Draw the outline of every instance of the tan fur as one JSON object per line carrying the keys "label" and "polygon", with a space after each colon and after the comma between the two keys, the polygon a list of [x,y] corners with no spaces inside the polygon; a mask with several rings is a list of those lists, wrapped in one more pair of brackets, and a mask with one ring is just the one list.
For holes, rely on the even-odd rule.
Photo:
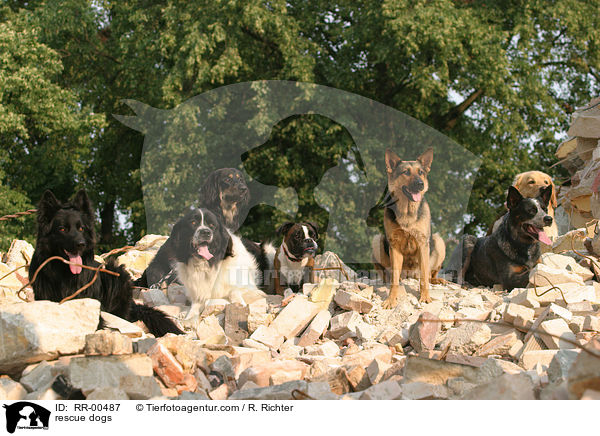
{"label": "tan fur", "polygon": [[[388,189],[396,201],[394,207],[394,219],[390,218],[387,209],[384,218],[385,233],[390,247],[390,256],[386,255],[383,245],[383,237],[379,236],[375,237],[372,244],[375,265],[383,274],[385,280],[387,280],[386,273],[391,274],[391,282],[390,293],[383,305],[384,309],[395,307],[400,297],[406,296],[406,292],[400,284],[401,275],[403,271],[418,270],[420,279],[420,302],[430,302],[429,285],[433,272],[437,273],[440,268],[445,256],[445,245],[439,235],[434,235],[433,250],[430,250],[431,222],[429,206],[422,198],[428,189],[427,175],[430,170],[434,151],[430,148],[414,161],[402,161],[395,153],[388,149],[385,156],[388,179]],[[420,201],[411,201],[403,191],[416,177],[420,178],[424,184]]]}

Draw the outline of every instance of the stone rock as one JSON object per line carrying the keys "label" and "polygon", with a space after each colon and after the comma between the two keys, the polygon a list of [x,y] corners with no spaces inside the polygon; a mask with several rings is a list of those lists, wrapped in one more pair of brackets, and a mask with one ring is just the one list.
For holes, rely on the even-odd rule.
{"label": "stone rock", "polygon": [[334,300],[339,307],[346,310],[350,310],[355,311],[359,313],[369,313],[373,307],[373,305],[370,301],[356,293],[342,289],[338,289],[334,297]]}
{"label": "stone rock", "polygon": [[242,385],[249,381],[251,381],[262,387],[265,386],[280,384],[292,380],[301,380],[308,374],[309,366],[302,362],[295,360],[283,360],[281,361],[273,361],[247,368],[238,376],[238,384]]}
{"label": "stone rock", "polygon": [[306,354],[311,355],[331,357],[335,357],[339,356],[340,350],[339,346],[335,342],[328,340],[322,343],[317,345],[307,346],[306,349]]}
{"label": "stone rock", "polygon": [[593,285],[588,285],[582,286],[576,283],[564,283],[559,286],[562,291],[562,293],[557,289],[550,290],[552,286],[537,286],[537,296],[535,290],[531,288],[527,290],[528,297],[526,298],[537,301],[541,305],[546,305],[550,303],[555,303],[560,304],[563,300],[563,295],[567,304],[577,303],[585,301],[596,303],[598,299],[595,289]]}
{"label": "stone rock", "polygon": [[211,399],[203,392],[195,392],[183,391],[180,396],[170,398],[170,399],[177,400],[185,400],[183,401],[197,400],[206,401]]}
{"label": "stone rock", "polygon": [[448,346],[450,351],[460,354],[471,355],[481,346],[486,343],[491,339],[491,330],[486,324],[469,322],[464,322],[459,327],[448,330],[447,335],[440,345],[441,349],[446,349]]}
{"label": "stone rock", "polygon": [[[34,253],[34,247],[29,242],[22,240],[14,239],[11,243],[10,247],[4,256],[2,262],[7,265],[10,270],[14,269],[21,266],[30,264]],[[1,273],[0,276],[4,275],[6,273]]]}
{"label": "stone rock", "polygon": [[333,393],[328,382],[312,382],[308,383],[306,392],[309,397],[315,400],[333,400],[337,399],[337,394]]}
{"label": "stone rock", "polygon": [[533,322],[534,316],[535,318],[535,313],[533,309],[513,303],[509,303],[503,315],[503,320],[508,323],[514,324],[516,318],[519,317],[527,321]]}
{"label": "stone rock", "polygon": [[225,313],[224,330],[226,335],[232,344],[239,345],[244,339],[248,338],[248,324],[249,310],[248,305],[244,306],[239,303],[233,303],[225,306]]}
{"label": "stone rock", "polygon": [[137,325],[129,322],[108,312],[101,312],[100,316],[101,316],[103,322],[104,328],[115,330],[119,332],[123,335],[133,338],[138,338],[143,336],[144,334],[143,330]]}
{"label": "stone rock", "polygon": [[271,320],[271,315],[267,313],[267,308],[268,306],[266,298],[261,298],[252,303],[248,305],[249,312],[248,319],[248,331],[251,335],[260,325],[268,325]]}
{"label": "stone rock", "polygon": [[170,303],[167,297],[163,291],[159,289],[146,289],[142,290],[140,294],[144,304],[148,306],[153,307],[161,305],[169,305]]}
{"label": "stone rock", "polygon": [[591,280],[594,276],[591,270],[579,264],[573,257],[552,253],[543,253],[540,258],[540,262],[552,268],[560,270],[565,270],[570,273],[574,273],[580,276],[583,281]]}
{"label": "stone rock", "polygon": [[550,382],[557,382],[566,381],[568,377],[568,372],[580,353],[581,350],[564,349],[565,350],[558,350],[549,365],[547,371]]}
{"label": "stone rock", "polygon": [[402,397],[403,390],[400,384],[395,381],[390,380],[388,381],[384,381],[365,390],[360,397],[361,400],[396,400]]}
{"label": "stone rock", "polygon": [[583,330],[591,331],[600,332],[600,317],[596,316],[588,315],[584,318]]}
{"label": "stone rock", "polygon": [[378,333],[377,329],[373,326],[365,322],[361,319],[356,323],[355,330],[356,337],[362,341],[374,341]]}
{"label": "stone rock", "polygon": [[518,337],[517,332],[513,330],[508,333],[501,335],[497,336],[489,341],[483,345],[476,351],[475,355],[485,357],[492,355],[497,355],[504,356],[508,355],[511,348],[519,341]]}
{"label": "stone rock", "polygon": [[0,400],[9,401],[16,401],[21,400],[25,398],[27,394],[27,390],[19,383],[14,381],[4,374],[3,376],[0,376]]}
{"label": "stone rock", "polygon": [[25,365],[43,360],[51,360],[60,355],[81,353],[85,345],[85,336],[95,331],[98,325],[100,312],[100,301],[91,299],[76,299],[68,301],[61,305],[48,301],[38,301],[27,303],[19,303],[0,306],[0,372],[9,372]]}
{"label": "stone rock", "polygon": [[48,400],[62,400],[61,396],[52,389],[48,388],[48,389],[42,391],[38,391],[32,392],[26,395],[25,400],[43,401]]}
{"label": "stone rock", "polygon": [[419,353],[425,350],[433,350],[437,342],[437,338],[440,332],[441,326],[440,322],[435,322],[438,318],[434,315],[424,311],[417,322],[410,327],[409,332],[409,340],[411,345],[416,352]]}
{"label": "stone rock", "polygon": [[390,363],[392,355],[390,348],[381,344],[376,344],[372,347],[352,354],[345,354],[342,359],[342,365],[347,367],[357,365],[361,366],[365,368],[375,359],[378,359],[386,363]]}
{"label": "stone rock", "polygon": [[350,391],[350,385],[345,368],[337,366],[332,366],[322,361],[317,361],[310,367],[310,373],[308,380],[313,384],[327,383],[328,386],[331,393],[335,395],[341,395]]}
{"label": "stone rock", "polygon": [[150,358],[151,357],[153,369],[167,387],[172,388],[184,382],[184,372],[182,367],[169,350],[165,346],[160,343],[156,343],[147,353]]}
{"label": "stone rock", "polygon": [[557,319],[547,320],[541,323],[539,327],[539,331],[549,334],[540,334],[540,337],[549,349],[573,348],[577,347],[573,344],[565,341],[562,339],[566,339],[574,342],[576,339],[575,335],[573,334],[565,320],[558,318]]}
{"label": "stone rock", "polygon": [[308,382],[301,380],[294,380],[275,386],[269,386],[239,390],[233,393],[229,398],[231,400],[257,400],[261,401],[272,400],[290,400],[294,399],[293,392],[298,391],[307,393],[308,387]]}
{"label": "stone rock", "polygon": [[238,378],[241,373],[246,369],[250,367],[267,363],[272,360],[271,353],[270,351],[242,348],[237,348],[238,351],[232,356],[231,361],[234,371],[234,377]]}
{"label": "stone rock", "polygon": [[446,399],[450,396],[448,390],[447,386],[431,384],[420,382],[411,382],[402,384],[402,400],[423,400]]}
{"label": "stone rock", "polygon": [[133,347],[131,338],[114,331],[101,330],[86,336],[86,342],[84,350],[84,354],[89,355],[110,355],[131,354],[133,351]]}
{"label": "stone rock", "polygon": [[382,381],[385,375],[387,370],[389,369],[391,365],[382,361],[378,359],[374,359],[368,366],[366,370],[367,370],[367,375],[369,379],[371,385],[374,385]]}
{"label": "stone rock", "polygon": [[235,372],[233,364],[231,359],[227,356],[221,356],[211,364],[210,367],[211,370],[218,373],[222,375],[224,380],[228,382],[235,379]]}
{"label": "stone rock", "polygon": [[[86,400],[128,400],[130,399],[126,393],[122,389],[115,387],[105,387],[103,388],[99,388],[93,391],[87,395]],[[160,394],[160,388],[159,390],[159,396]]]}
{"label": "stone rock", "polygon": [[355,392],[364,390],[371,386],[371,383],[366,370],[366,367],[359,365],[345,365],[346,376],[350,385]]}
{"label": "stone rock", "polygon": [[571,320],[573,316],[571,312],[567,309],[556,304],[552,303],[550,303],[549,307],[548,305],[549,310],[548,315],[549,318],[560,318],[564,319],[567,323]]}
{"label": "stone rock", "polygon": [[203,311],[201,315],[202,319],[211,315],[216,315],[225,311],[226,306],[231,303],[227,300],[223,299],[210,299],[205,302]]}
{"label": "stone rock", "polygon": [[153,375],[152,360],[147,356],[134,354],[125,356],[102,356],[80,357],[73,358],[70,362],[67,371],[68,380],[75,389],[81,389],[84,395],[88,394],[97,389],[108,387],[120,387],[122,378],[126,376],[133,375],[150,377]]}
{"label": "stone rock", "polygon": [[547,368],[555,357],[559,350],[537,350],[527,351],[522,354],[521,359],[521,366],[526,370],[530,370],[534,369],[537,365],[541,365]]}
{"label": "stone rock", "polygon": [[529,277],[529,284],[538,286],[557,285],[567,283],[573,283],[582,286],[584,285],[583,279],[577,274],[564,269],[557,269],[541,263],[538,263],[531,271]]}
{"label": "stone rock", "polygon": [[169,334],[157,340],[168,349],[175,357],[182,367],[185,372],[191,372],[196,367],[205,367],[209,365],[207,354],[202,342],[198,340],[193,340],[187,336]]}
{"label": "stone rock", "polygon": [[567,304],[567,308],[572,314],[576,316],[580,316],[584,317],[584,316],[589,314],[594,311],[593,306],[589,301],[582,301],[582,302]]}
{"label": "stone rock", "polygon": [[465,400],[535,400],[534,386],[529,376],[525,374],[505,374],[482,385],[477,386],[466,393],[462,398]]}
{"label": "stone rock", "polygon": [[219,386],[208,393],[208,395],[212,401],[213,400],[218,401],[227,399],[230,393],[230,391],[229,386],[225,383],[224,383]]}
{"label": "stone rock", "polygon": [[296,295],[293,299],[277,316],[269,326],[287,339],[295,337],[299,333],[310,323],[317,313],[321,310],[318,304],[308,301],[304,295]]}
{"label": "stone rock", "polygon": [[43,361],[38,364],[27,368],[23,372],[19,382],[26,388],[28,392],[39,391],[43,391],[51,387],[54,380],[60,371],[55,368],[55,366],[45,361]]}
{"label": "stone rock", "polygon": [[328,326],[331,319],[331,313],[327,310],[321,310],[313,319],[299,339],[298,346],[305,347],[309,345],[313,345],[323,334],[327,329]]}
{"label": "stone rock", "polygon": [[283,335],[279,331],[274,328],[270,326],[259,326],[250,337],[250,339],[261,343],[268,347],[276,350],[280,348],[283,343],[285,339]]}
{"label": "stone rock", "polygon": [[120,388],[124,391],[131,400],[145,400],[161,396],[161,389],[155,378],[151,376],[143,376],[132,374],[121,377]]}
{"label": "stone rock", "polygon": [[251,348],[268,351],[271,349],[267,346],[255,340],[248,338],[250,339],[245,339],[242,343],[243,348],[244,347]]}
{"label": "stone rock", "polygon": [[321,280],[316,288],[312,290],[309,299],[313,303],[317,304],[320,310],[327,310],[335,294],[338,283],[335,279],[331,278],[326,278]]}
{"label": "stone rock", "polygon": [[587,348],[596,355],[592,355],[586,352],[581,352],[572,365],[568,373],[568,390],[570,399],[577,399],[581,398],[585,391],[589,389],[593,390],[600,391],[600,341],[593,341]]}
{"label": "stone rock", "polygon": [[589,389],[584,392],[584,393],[581,398],[581,400],[600,400],[600,391],[598,391]]}
{"label": "stone rock", "polygon": [[227,340],[225,332],[221,326],[217,317],[213,315],[207,317],[202,319],[198,324],[196,328],[196,334],[199,340],[204,344],[224,344]]}
{"label": "stone rock", "polygon": [[356,334],[356,326],[362,321],[362,317],[358,313],[353,311],[349,311],[335,316],[332,319],[331,317],[329,334],[332,338],[337,339],[349,333]]}

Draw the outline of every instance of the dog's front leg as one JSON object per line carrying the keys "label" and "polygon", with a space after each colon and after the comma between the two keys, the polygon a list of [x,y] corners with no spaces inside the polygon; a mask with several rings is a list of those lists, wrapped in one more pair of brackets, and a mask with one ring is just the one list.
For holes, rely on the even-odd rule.
{"label": "dog's front leg", "polygon": [[418,253],[420,269],[420,297],[419,301],[424,303],[428,303],[432,301],[429,294],[429,282],[431,273],[430,269],[429,260],[429,244],[420,244],[419,246]]}
{"label": "dog's front leg", "polygon": [[390,247],[390,251],[392,275],[392,281],[388,298],[383,303],[382,307],[385,309],[389,309],[396,306],[399,298],[407,296],[406,291],[403,286],[400,285],[400,281],[404,257],[402,253],[393,247]]}

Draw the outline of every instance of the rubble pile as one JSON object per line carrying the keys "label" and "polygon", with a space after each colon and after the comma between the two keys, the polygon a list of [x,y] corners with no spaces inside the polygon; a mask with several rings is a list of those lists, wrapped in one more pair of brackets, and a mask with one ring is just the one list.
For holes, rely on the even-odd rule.
{"label": "rubble pile", "polygon": [[[586,106],[575,111],[572,115],[570,128],[567,133],[568,139],[560,144],[555,154],[562,166],[569,172],[571,182],[559,187],[558,196],[559,207],[556,215],[559,226],[559,233],[565,233],[570,230],[577,229],[577,235],[591,238],[586,247],[591,252],[600,254],[600,242],[598,235],[594,232],[597,221],[600,217],[600,97],[592,100]],[[583,248],[580,242],[574,247],[579,250]],[[594,249],[591,248],[592,238]],[[580,241],[584,238],[578,237]],[[569,249],[572,247],[563,247]]]}
{"label": "rubble pile", "polygon": [[[376,399],[596,399],[600,397],[600,287],[588,263],[574,253],[563,255],[548,253],[531,273],[531,287],[508,292],[484,288],[467,289],[451,283],[431,286],[432,303],[418,303],[418,280],[408,278],[402,282],[409,296],[390,311],[381,307],[390,290],[369,279],[322,278],[318,284],[306,284],[300,294],[287,291],[284,296],[270,295],[244,303],[210,299],[197,319],[184,319],[190,306],[182,286],[174,284],[158,289],[139,289],[138,301],[161,309],[177,319],[187,334],[153,338],[142,324],[133,324],[101,311],[96,300],[78,299],[61,304],[44,301],[25,302],[11,298],[22,283],[10,277],[0,282],[5,291],[0,304],[0,400],[77,398],[100,399],[201,399],[205,400]],[[147,241],[137,245],[139,253],[126,253],[119,260],[138,275],[157,248],[155,244],[144,253]],[[100,318],[105,328],[97,330]]]}

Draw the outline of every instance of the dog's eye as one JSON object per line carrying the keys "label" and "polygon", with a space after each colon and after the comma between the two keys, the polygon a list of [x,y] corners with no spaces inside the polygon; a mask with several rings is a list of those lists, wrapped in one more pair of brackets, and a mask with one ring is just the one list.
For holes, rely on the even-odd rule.
{"label": "dog's eye", "polygon": [[528,183],[529,185],[530,183],[530,185],[535,183],[535,181],[534,180],[530,180]]}
{"label": "dog's eye", "polygon": [[78,228],[78,231],[83,232],[84,228],[83,230],[83,226],[80,225]]}
{"label": "dog's eye", "polygon": [[59,229],[60,232],[66,232],[66,228],[62,226],[60,226]]}
{"label": "dog's eye", "polygon": [[196,220],[192,220],[191,223],[192,226],[196,226],[197,222]]}
{"label": "dog's eye", "polygon": [[423,170],[419,170],[418,173],[420,175],[424,175],[424,171]]}
{"label": "dog's eye", "polygon": [[544,182],[547,186],[549,183],[546,179]]}
{"label": "dog's eye", "polygon": [[410,175],[410,170],[408,169],[404,171],[403,174],[408,175]]}

